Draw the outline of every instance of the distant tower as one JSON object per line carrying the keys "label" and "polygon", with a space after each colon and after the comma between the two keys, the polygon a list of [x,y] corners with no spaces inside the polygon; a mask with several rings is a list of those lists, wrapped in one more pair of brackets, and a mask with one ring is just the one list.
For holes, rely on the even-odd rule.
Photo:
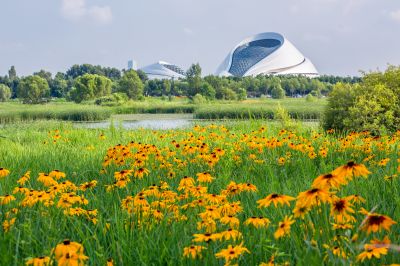
{"label": "distant tower", "polygon": [[128,63],[128,70],[133,70],[131,69],[136,70],[137,70],[137,62],[133,60],[129,60]]}

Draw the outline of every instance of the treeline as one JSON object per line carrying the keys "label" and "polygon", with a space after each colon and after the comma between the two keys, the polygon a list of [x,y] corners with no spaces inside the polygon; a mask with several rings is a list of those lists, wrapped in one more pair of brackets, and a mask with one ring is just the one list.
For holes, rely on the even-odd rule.
{"label": "treeline", "polygon": [[52,98],[62,98],[79,103],[83,101],[94,100],[99,104],[127,99],[141,100],[146,96],[182,96],[202,98],[209,100],[217,99],[234,100],[242,100],[248,97],[263,97],[282,98],[286,96],[291,97],[301,97],[309,94],[318,97],[328,94],[337,82],[353,84],[360,82],[360,78],[353,77],[322,76],[315,78],[309,78],[302,76],[268,76],[262,75],[255,77],[224,77],[210,76],[202,77],[200,64],[194,64],[186,71],[186,78],[177,80],[149,80],[143,71],[125,70],[84,64],[73,66],[64,73],[59,72],[53,76],[50,72],[43,70],[34,73],[30,76],[24,77],[18,77],[15,67],[11,67],[6,76],[0,76],[0,101],[17,98],[21,99],[25,103],[38,103],[45,102]]}

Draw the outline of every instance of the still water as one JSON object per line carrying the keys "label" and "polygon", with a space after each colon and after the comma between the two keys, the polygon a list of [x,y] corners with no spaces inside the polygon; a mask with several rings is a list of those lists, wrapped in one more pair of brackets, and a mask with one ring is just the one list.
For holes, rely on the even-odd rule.
{"label": "still water", "polygon": [[[183,119],[170,119],[168,120],[151,120],[129,121],[119,121],[113,122],[114,126],[117,127],[121,126],[125,129],[140,129],[138,128],[163,130],[174,129],[190,127],[193,123],[189,120]],[[84,128],[97,128],[101,129],[109,128],[111,124],[110,120],[103,122],[86,122],[74,123],[75,127]]]}
{"label": "still water", "polygon": [[112,121],[94,122],[80,122],[74,123],[74,127],[85,128],[109,128],[112,122],[115,127],[119,127],[121,126],[125,129],[137,129],[141,128],[148,129],[163,130],[183,128],[191,127],[193,124],[193,115],[177,114],[136,114],[134,115],[119,115],[113,116]]}

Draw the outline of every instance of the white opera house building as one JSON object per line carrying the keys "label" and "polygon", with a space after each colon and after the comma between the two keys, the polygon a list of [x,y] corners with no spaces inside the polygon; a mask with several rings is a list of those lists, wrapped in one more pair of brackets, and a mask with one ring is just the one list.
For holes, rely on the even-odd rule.
{"label": "white opera house building", "polygon": [[216,75],[221,76],[234,76],[238,77],[264,75],[303,75],[309,77],[313,77],[318,76],[318,72],[313,63],[300,52],[292,43],[279,33],[268,32],[255,35],[244,40],[237,45],[228,55],[218,69]]}

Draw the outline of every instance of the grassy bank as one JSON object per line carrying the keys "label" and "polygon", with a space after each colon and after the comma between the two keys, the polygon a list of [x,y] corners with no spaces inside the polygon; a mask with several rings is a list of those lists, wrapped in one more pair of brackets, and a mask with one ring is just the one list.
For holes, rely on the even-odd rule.
{"label": "grassy bank", "polygon": [[[381,240],[388,235],[393,244],[400,244],[400,195],[400,179],[395,176],[398,171],[399,135],[372,138],[364,133],[345,136],[336,136],[304,128],[292,133],[254,119],[227,125],[220,124],[197,126],[190,129],[171,131],[139,130],[129,131],[113,127],[101,130],[76,129],[69,123],[50,122],[18,123],[0,128],[0,166],[2,170],[0,180],[0,223],[0,248],[8,252],[0,252],[0,265],[23,265],[29,258],[47,256],[54,258],[51,250],[66,239],[83,244],[87,265],[106,265],[107,259],[112,259],[115,265],[224,265],[225,260],[215,255],[232,245],[238,247],[241,243],[250,253],[244,251],[229,262],[241,265],[258,265],[274,257],[275,263],[295,265],[358,265],[366,243],[375,238]],[[315,200],[305,201],[297,197],[310,188],[317,177],[346,164],[350,160],[363,164],[372,173],[362,177],[356,172],[332,184],[319,187],[321,193]],[[363,208],[389,217],[398,223],[369,233],[365,222],[371,214],[363,212]],[[365,260],[363,265],[387,265],[398,262],[399,252],[387,247],[380,259]],[[261,206],[259,201],[274,193],[291,196],[288,205]],[[351,210],[341,217],[331,209],[340,197]],[[280,238],[276,233],[286,216],[294,221]],[[203,247],[196,259],[184,255],[186,249],[193,245]],[[296,209],[303,204],[308,205],[301,217]],[[208,232],[211,240],[199,239]],[[13,195],[14,199],[4,200],[6,194]],[[265,217],[264,223],[252,217]],[[29,170],[30,177],[21,178]],[[65,173],[62,177],[55,169]]]}
{"label": "grassy bank", "polygon": [[247,119],[251,118],[256,119],[275,119],[278,108],[284,108],[292,119],[305,120],[319,120],[322,116],[326,104],[326,100],[318,100],[310,103],[305,101],[304,99],[291,99],[277,100],[267,99],[265,100],[251,100],[235,103],[229,103],[221,104],[219,103],[203,105],[198,107],[195,112],[195,118],[200,119]]}
{"label": "grassy bank", "polygon": [[0,123],[13,123],[22,121],[45,120],[83,121],[99,121],[108,119],[112,115],[112,110],[107,107],[101,107],[93,105],[82,105],[70,103],[53,103],[42,105],[28,105],[16,103],[0,103]]}
{"label": "grassy bank", "polygon": [[92,104],[56,103],[50,103],[42,105],[25,105],[18,103],[0,103],[0,123],[9,123],[21,121],[42,120],[90,121],[99,121],[108,119],[113,114],[170,114],[174,113],[181,114],[186,114],[193,113],[195,118],[200,119],[246,119],[250,118],[259,119],[274,119],[276,111],[279,106],[287,110],[291,118],[302,120],[315,120],[320,119],[327,101],[323,99],[310,103],[302,99],[286,99],[282,100],[264,99],[252,99],[241,102],[234,102],[218,101],[200,104],[196,104],[190,103],[187,99],[170,101],[152,98],[142,102],[135,102],[131,101],[118,106],[110,107],[97,106]]}

